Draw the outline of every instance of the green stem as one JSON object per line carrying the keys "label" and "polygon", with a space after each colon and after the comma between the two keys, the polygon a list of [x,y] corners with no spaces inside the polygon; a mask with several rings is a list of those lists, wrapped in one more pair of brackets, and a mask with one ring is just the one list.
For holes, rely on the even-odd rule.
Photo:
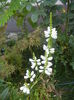
{"label": "green stem", "polygon": [[39,82],[40,78],[43,74],[43,72],[36,80],[32,86],[31,85],[31,89]]}

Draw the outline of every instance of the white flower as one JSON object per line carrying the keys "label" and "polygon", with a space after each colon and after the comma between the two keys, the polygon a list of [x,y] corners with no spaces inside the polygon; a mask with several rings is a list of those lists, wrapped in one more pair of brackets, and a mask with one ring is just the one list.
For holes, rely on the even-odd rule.
{"label": "white flower", "polygon": [[48,31],[44,31],[45,37],[45,38],[49,38],[50,34],[49,36],[49,31],[47,30]]}
{"label": "white flower", "polygon": [[36,75],[35,76],[34,71],[32,71],[30,76],[30,80],[32,83],[34,79]]}
{"label": "white flower", "polygon": [[40,63],[45,64],[46,61],[45,60]]}
{"label": "white flower", "polygon": [[43,50],[45,50],[48,56],[49,53],[49,50],[47,46],[45,45],[43,45]]}
{"label": "white flower", "polygon": [[36,65],[35,61],[36,59],[36,58],[35,56],[35,60],[34,60],[30,58],[29,60],[31,63],[31,68],[34,69]]}
{"label": "white flower", "polygon": [[36,76],[37,75],[33,74],[30,79],[31,82],[33,82],[33,81]]}
{"label": "white flower", "polygon": [[26,72],[26,76],[24,76],[24,79],[28,79],[30,77],[30,73],[28,69]]}
{"label": "white flower", "polygon": [[38,66],[36,66],[35,68],[36,72],[38,70]]}
{"label": "white flower", "polygon": [[40,74],[41,73],[45,70],[39,70]]}
{"label": "white flower", "polygon": [[41,70],[45,68],[42,66],[39,67]]}
{"label": "white flower", "polygon": [[54,28],[53,27],[51,36],[53,39],[57,39],[57,33],[56,28]]}
{"label": "white flower", "polygon": [[37,61],[37,65],[41,65],[40,59],[35,60]]}
{"label": "white flower", "polygon": [[26,76],[24,76],[24,79],[26,79],[30,78],[31,83],[34,79],[36,75],[35,76],[34,71],[30,72],[29,71],[28,69],[26,72]]}
{"label": "white flower", "polygon": [[54,57],[50,57],[49,56],[48,61],[51,61],[53,58]]}
{"label": "white flower", "polygon": [[49,77],[52,73],[52,68],[46,68],[45,71],[45,75],[46,73]]}
{"label": "white flower", "polygon": [[39,70],[38,69],[37,65],[41,65],[40,59],[37,59],[35,56],[34,60],[30,58],[29,60],[31,63],[31,68],[34,69],[35,67],[35,70]]}
{"label": "white flower", "polygon": [[[48,42],[50,35],[50,28],[49,25],[46,31],[44,31],[44,33],[45,37],[47,42]],[[52,32],[51,36],[53,39],[57,39],[57,33],[56,28],[52,28]]]}
{"label": "white flower", "polygon": [[35,61],[34,60],[30,58],[29,61],[31,62]]}
{"label": "white flower", "polygon": [[47,50],[48,49],[46,45],[43,45],[43,50]]}
{"label": "white flower", "polygon": [[31,74],[31,76],[34,75],[34,71],[32,71]]}
{"label": "white flower", "polygon": [[31,68],[34,69],[36,65],[36,63],[32,62],[31,65],[32,63]]}
{"label": "white flower", "polygon": [[29,84],[24,84],[24,86],[20,87],[20,90],[27,94],[30,94],[30,89],[28,88]]}
{"label": "white flower", "polygon": [[50,51],[51,55],[52,54],[55,52],[55,48],[51,48]]}
{"label": "white flower", "polygon": [[40,58],[43,60],[47,59],[44,57],[46,56],[41,55]]}
{"label": "white flower", "polygon": [[49,67],[53,65],[52,62],[48,62],[47,68],[48,67]]}

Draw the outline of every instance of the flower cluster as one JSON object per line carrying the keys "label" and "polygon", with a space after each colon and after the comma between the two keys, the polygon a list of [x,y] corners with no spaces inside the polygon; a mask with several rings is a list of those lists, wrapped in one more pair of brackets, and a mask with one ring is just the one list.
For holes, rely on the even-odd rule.
{"label": "flower cluster", "polygon": [[36,75],[35,75],[34,71],[30,72],[28,69],[26,72],[26,76],[25,74],[24,79],[28,79],[29,78],[32,83],[34,79]]}
{"label": "flower cluster", "polygon": [[24,93],[29,94],[30,94],[29,86],[30,84],[25,83],[24,86],[20,87],[20,91],[21,89]]}
{"label": "flower cluster", "polygon": [[43,45],[43,49],[45,52],[45,54],[40,56],[40,59],[36,59],[38,58],[34,55],[36,54],[33,54],[33,59],[30,58],[29,60],[31,64],[31,71],[27,70],[26,73],[26,75],[24,77],[25,80],[29,79],[30,81],[30,85],[29,83],[23,84],[25,85],[21,87],[20,90],[22,90],[24,93],[29,94],[31,89],[32,89],[31,86],[32,88],[32,84],[31,84],[35,79],[37,75],[35,75],[39,73],[40,76],[40,73],[43,73],[49,76],[52,74],[52,70],[51,66],[53,65],[52,61],[53,59],[52,54],[54,54],[55,50],[56,49],[52,47],[52,44],[49,44],[50,40],[57,39],[57,32],[55,28],[50,29],[49,25],[46,31],[44,31],[45,38],[46,40],[46,44]]}
{"label": "flower cluster", "polygon": [[38,70],[38,66],[41,65],[40,59],[37,59],[34,54],[33,58],[35,59],[31,59],[30,57],[29,61],[31,62],[31,68],[36,70],[37,71]]}

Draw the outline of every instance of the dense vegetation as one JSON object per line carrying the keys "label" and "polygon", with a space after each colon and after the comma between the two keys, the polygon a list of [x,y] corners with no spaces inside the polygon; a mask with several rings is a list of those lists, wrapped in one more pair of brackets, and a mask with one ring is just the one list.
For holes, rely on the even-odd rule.
{"label": "dense vegetation", "polygon": [[[74,100],[74,1],[72,0],[60,0],[64,3],[60,5],[56,4],[57,0],[44,0],[37,2],[37,0],[11,0],[11,2],[7,2],[7,0],[0,0],[0,47],[0,100],[71,100],[69,99]],[[26,95],[20,91],[20,86],[24,83],[24,79],[23,78],[28,67],[30,70],[30,65],[29,58],[32,58],[33,51],[37,57],[38,57],[45,52],[42,50],[42,46],[45,41],[44,35],[43,33],[46,28],[50,23],[49,18],[50,20],[49,12],[50,14],[50,10],[53,14],[53,18],[52,16],[53,22],[53,27],[56,27],[58,35],[58,37],[56,41],[55,47],[56,51],[54,55],[53,66],[53,73],[50,78],[46,77],[47,76],[42,77],[38,84],[35,85],[30,94],[31,95]],[[17,25],[22,27],[22,32],[20,38],[16,39],[18,40],[10,39],[10,41],[7,41],[7,37],[5,33],[6,25],[7,27],[7,21],[12,17],[16,20],[17,24]],[[28,27],[26,26],[25,21],[27,21],[32,28],[33,29],[32,32],[30,32],[28,31]],[[36,2],[36,6],[32,5]],[[25,32],[24,30],[25,28]],[[22,34],[23,32],[23,36]]]}

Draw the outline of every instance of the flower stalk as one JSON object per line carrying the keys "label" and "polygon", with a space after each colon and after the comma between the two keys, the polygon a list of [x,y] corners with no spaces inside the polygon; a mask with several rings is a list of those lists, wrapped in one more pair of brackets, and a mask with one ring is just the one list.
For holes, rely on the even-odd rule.
{"label": "flower stalk", "polygon": [[26,73],[26,75],[24,77],[25,80],[29,79],[31,81],[29,83],[25,83],[24,86],[23,86],[19,89],[22,90],[24,93],[29,94],[30,94],[30,92],[35,85],[40,81],[40,77],[45,75],[45,73],[48,77],[49,76],[52,74],[52,67],[51,66],[53,65],[52,60],[53,60],[53,56],[52,55],[54,54],[55,50],[55,48],[53,48],[53,40],[56,39],[57,39],[57,33],[56,28],[52,28],[52,12],[50,12],[50,27],[48,26],[46,31],[44,31],[45,38],[46,40],[46,44],[43,45],[43,50],[45,51],[44,55],[40,55],[40,57],[38,60],[34,53],[33,54],[33,60],[31,57],[29,60],[31,63],[31,71],[27,70]]}

